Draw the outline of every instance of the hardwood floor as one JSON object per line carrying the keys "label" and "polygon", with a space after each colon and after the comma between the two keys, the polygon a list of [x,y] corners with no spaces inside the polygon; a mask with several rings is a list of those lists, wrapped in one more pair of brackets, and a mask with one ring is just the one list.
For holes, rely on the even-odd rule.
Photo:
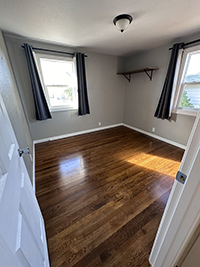
{"label": "hardwood floor", "polygon": [[51,267],[115,267],[136,266],[149,267],[148,258],[158,226],[183,154],[183,150],[141,134],[122,126],[115,128],[44,143],[36,144],[36,187],[38,200],[45,220]]}

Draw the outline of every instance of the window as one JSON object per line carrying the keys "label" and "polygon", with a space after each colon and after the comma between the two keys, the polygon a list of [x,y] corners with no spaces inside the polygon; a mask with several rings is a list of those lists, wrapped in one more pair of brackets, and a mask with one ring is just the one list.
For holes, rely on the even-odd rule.
{"label": "window", "polygon": [[179,74],[177,82],[175,86],[176,93],[175,94],[174,108],[173,112],[182,114],[191,115],[196,115],[198,110],[200,107],[200,47],[194,47],[196,48],[185,49],[180,66],[179,70]]}
{"label": "window", "polygon": [[72,58],[68,58],[66,57],[49,55],[41,54],[36,54],[36,60],[41,78],[42,84],[43,82],[44,91],[49,107],[51,111],[56,111],[70,109],[77,109],[77,82],[75,68],[75,64]]}

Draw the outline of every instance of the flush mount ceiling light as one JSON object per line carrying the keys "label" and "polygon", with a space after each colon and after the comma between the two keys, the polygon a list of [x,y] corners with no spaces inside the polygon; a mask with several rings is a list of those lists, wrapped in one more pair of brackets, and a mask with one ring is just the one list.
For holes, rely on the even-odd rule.
{"label": "flush mount ceiling light", "polygon": [[133,19],[131,15],[127,14],[122,14],[117,16],[116,16],[113,21],[114,25],[116,25],[117,29],[123,33],[125,29],[126,30],[127,29],[129,25],[132,21]]}

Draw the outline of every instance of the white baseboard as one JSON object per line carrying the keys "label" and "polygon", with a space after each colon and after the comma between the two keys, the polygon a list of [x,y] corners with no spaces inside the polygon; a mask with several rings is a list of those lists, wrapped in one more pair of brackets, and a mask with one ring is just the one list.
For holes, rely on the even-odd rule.
{"label": "white baseboard", "polygon": [[123,123],[118,123],[120,124],[117,124],[101,127],[91,129],[82,131],[76,132],[71,133],[58,136],[46,138],[42,139],[34,140],[34,144],[36,144],[44,142],[56,140],[68,137],[70,137],[83,134],[89,133],[102,130],[112,128],[119,126],[123,126]]}
{"label": "white baseboard", "polygon": [[[76,132],[71,133],[58,136],[51,137],[42,139],[35,140],[34,143],[35,144],[41,143],[44,142],[56,140],[69,137],[75,136],[83,134],[89,133],[106,129],[113,128],[119,126],[124,126],[131,129],[149,136],[154,138],[165,142],[175,146],[181,148],[185,150],[186,148],[186,146],[170,140],[159,136],[148,132],[132,126],[122,123],[118,123],[120,124],[117,124],[101,127],[91,129],[82,131]],[[33,156],[35,162],[35,148],[32,150],[34,151]],[[35,170],[35,167],[34,168]]]}
{"label": "white baseboard", "polygon": [[154,138],[165,142],[175,146],[181,148],[185,150],[186,148],[186,146],[170,140],[159,136],[148,132],[132,126],[125,124],[121,124],[124,126],[131,129],[139,132]]}

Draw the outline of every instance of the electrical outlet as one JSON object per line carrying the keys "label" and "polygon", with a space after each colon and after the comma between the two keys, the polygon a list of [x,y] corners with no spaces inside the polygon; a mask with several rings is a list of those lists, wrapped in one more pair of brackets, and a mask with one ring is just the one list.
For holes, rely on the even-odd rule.
{"label": "electrical outlet", "polygon": [[155,127],[152,127],[152,132],[155,132]]}
{"label": "electrical outlet", "polygon": [[101,126],[101,122],[99,122],[99,126]]}

